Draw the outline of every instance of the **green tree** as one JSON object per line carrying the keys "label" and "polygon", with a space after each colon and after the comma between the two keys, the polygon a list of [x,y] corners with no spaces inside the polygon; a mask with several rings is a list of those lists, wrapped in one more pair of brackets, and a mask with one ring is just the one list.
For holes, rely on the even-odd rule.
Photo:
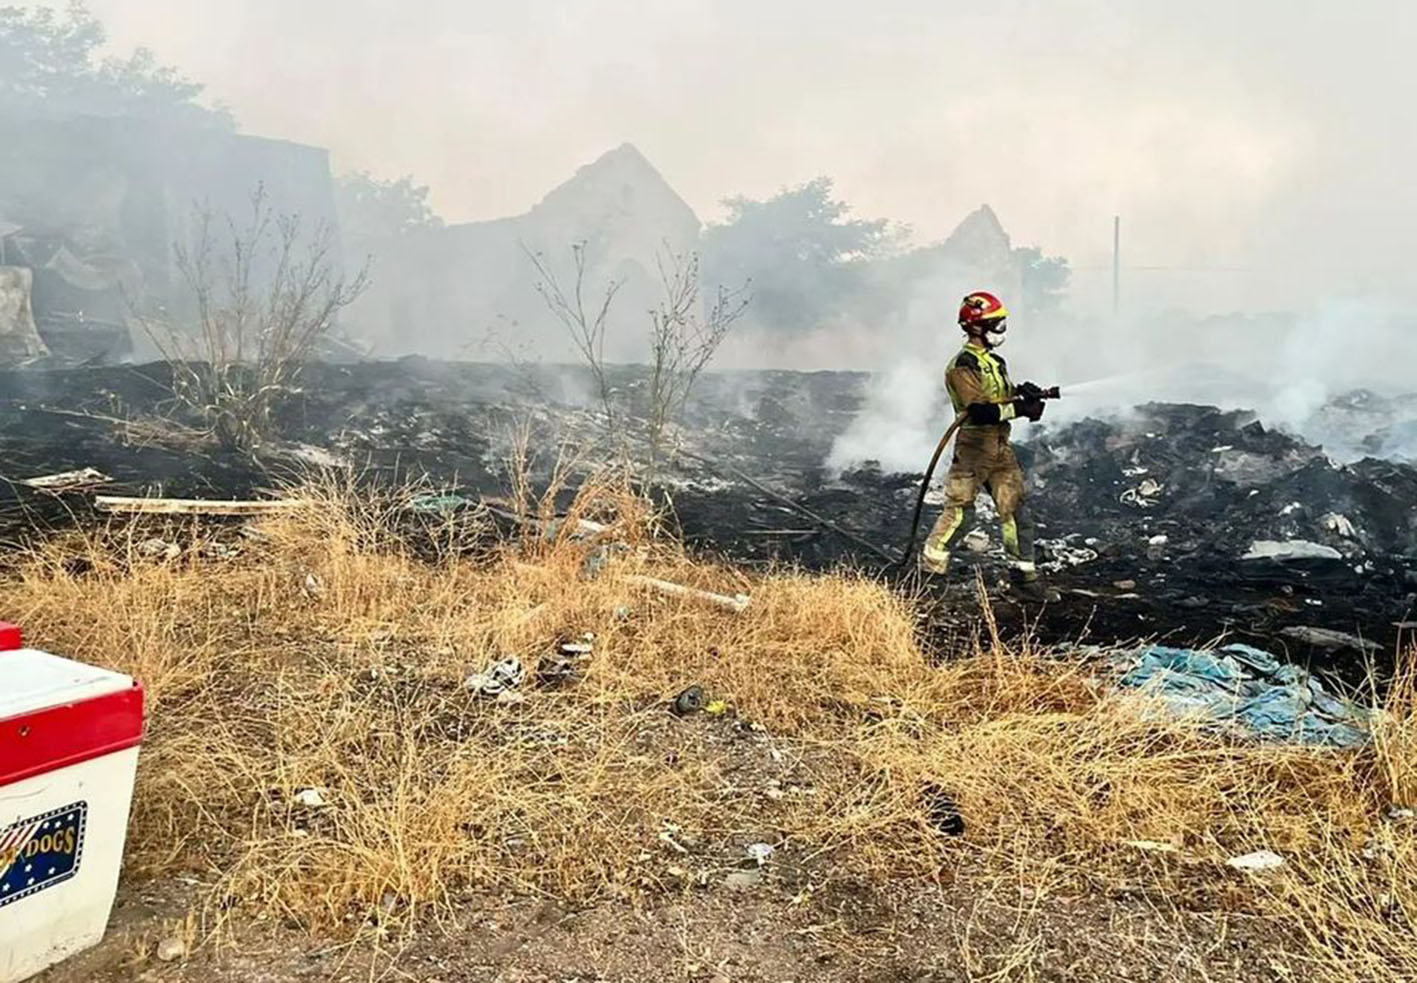
{"label": "green tree", "polygon": [[209,126],[234,127],[233,119],[227,109],[202,107],[195,102],[204,87],[183,77],[176,69],[159,64],[150,49],[138,48],[127,58],[100,58],[98,52],[106,37],[103,27],[80,0],[72,0],[63,14],[47,7],[0,6],[0,114],[34,116],[101,115],[168,119]]}
{"label": "green tree", "polygon": [[823,176],[799,186],[786,189],[763,201],[739,196],[724,200],[729,213],[726,222],[709,226],[704,237],[705,280],[716,283],[751,283],[755,320],[786,330],[808,330],[840,310],[862,289],[865,264],[895,250],[905,231],[883,219],[870,220],[850,218],[850,205],[832,197],[832,180]]}

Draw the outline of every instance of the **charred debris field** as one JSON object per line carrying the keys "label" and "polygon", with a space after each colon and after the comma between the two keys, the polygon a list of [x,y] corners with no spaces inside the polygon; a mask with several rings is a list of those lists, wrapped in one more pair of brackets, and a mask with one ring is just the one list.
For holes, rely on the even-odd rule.
{"label": "charred debris field", "polygon": [[[1109,644],[1141,638],[1197,645],[1225,636],[1358,679],[1368,661],[1386,664],[1417,615],[1417,467],[1376,457],[1337,465],[1319,448],[1266,425],[1251,413],[1184,404],[1147,404],[1120,418],[1038,426],[1019,443],[1045,566],[1062,599],[1025,611],[1008,601],[1001,543],[985,498],[958,572],[945,583],[919,581],[912,564],[892,567],[881,554],[898,556],[908,533],[921,473],[889,473],[870,462],[838,474],[823,466],[833,442],[862,409],[867,378],[863,373],[762,371],[706,375],[659,473],[658,490],[689,547],[744,566],[796,565],[813,571],[845,565],[871,571],[921,595],[928,623],[945,637],[979,627],[979,584],[990,590],[1004,632],[1032,632],[1045,643]],[[14,544],[45,530],[91,520],[88,493],[56,493],[27,486],[26,479],[89,468],[108,478],[96,490],[115,495],[248,499],[313,470],[349,471],[358,480],[392,487],[415,478],[468,499],[506,495],[518,433],[527,434],[534,483],[580,454],[571,482],[595,457],[584,450],[601,436],[587,376],[575,370],[413,360],[310,367],[277,416],[282,439],[250,457],[222,453],[191,439],[173,408],[165,365],[0,373],[0,536]],[[644,379],[628,368],[611,381],[629,406],[642,398]]]}

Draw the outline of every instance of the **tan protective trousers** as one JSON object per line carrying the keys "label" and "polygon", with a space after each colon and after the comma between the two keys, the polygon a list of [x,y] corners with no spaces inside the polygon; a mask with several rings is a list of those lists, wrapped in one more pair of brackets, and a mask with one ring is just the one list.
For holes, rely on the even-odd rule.
{"label": "tan protective trousers", "polygon": [[927,571],[942,574],[947,572],[951,551],[973,522],[975,498],[982,487],[990,494],[1000,519],[1006,551],[1026,579],[1037,575],[1034,560],[1034,525],[1024,505],[1024,481],[1022,472],[1009,441],[1010,429],[1007,424],[960,428],[955,440],[954,455],[947,478],[944,510],[936,521],[924,545],[922,563]]}

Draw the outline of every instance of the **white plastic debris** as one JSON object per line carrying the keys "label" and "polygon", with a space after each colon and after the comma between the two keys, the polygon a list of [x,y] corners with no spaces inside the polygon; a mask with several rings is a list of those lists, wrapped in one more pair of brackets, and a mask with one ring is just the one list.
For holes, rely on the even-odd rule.
{"label": "white plastic debris", "polygon": [[1239,856],[1233,857],[1226,861],[1227,865],[1235,869],[1250,872],[1261,872],[1282,868],[1286,862],[1284,858],[1271,851],[1262,850]]}
{"label": "white plastic debris", "polygon": [[1095,549],[1075,546],[1067,539],[1041,539],[1036,541],[1036,545],[1045,551],[1049,559],[1041,563],[1040,567],[1051,572],[1058,572],[1067,567],[1077,566],[1094,561],[1099,557]]}
{"label": "white plastic debris", "polygon": [[1150,537],[1148,540],[1149,545],[1156,546],[1166,545],[1169,541],[1169,537],[1164,534],[1158,534]]}
{"label": "white plastic debris", "polygon": [[747,855],[761,866],[767,862],[775,852],[775,848],[770,844],[763,842],[757,842],[746,847],[746,851]]}
{"label": "white plastic debris", "polygon": [[1119,497],[1120,502],[1139,508],[1151,508],[1157,504],[1156,500],[1163,490],[1163,486],[1152,478],[1146,478],[1136,486],[1125,490]]}
{"label": "white plastic debris", "polygon": [[1304,540],[1277,541],[1273,540],[1257,540],[1252,542],[1249,549],[1241,558],[1245,560],[1260,559],[1272,559],[1280,561],[1303,559],[1341,559],[1342,555],[1332,547]]}
{"label": "white plastic debris", "polygon": [[1320,518],[1324,528],[1345,538],[1351,539],[1356,538],[1356,529],[1353,523],[1346,517],[1337,513],[1329,513]]}
{"label": "white plastic debris", "polygon": [[1287,516],[1303,508],[1300,502],[1295,501],[1288,504],[1281,509],[1279,513],[1280,516]]}
{"label": "white plastic debris", "polygon": [[322,790],[313,787],[299,790],[293,798],[295,804],[307,809],[319,809],[327,807],[328,803]]}

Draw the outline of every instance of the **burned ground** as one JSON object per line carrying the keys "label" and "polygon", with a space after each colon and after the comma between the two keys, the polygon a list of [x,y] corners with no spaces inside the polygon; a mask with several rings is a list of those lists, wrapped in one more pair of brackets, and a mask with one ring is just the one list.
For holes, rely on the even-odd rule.
{"label": "burned ground", "polygon": [[[997,610],[1005,632],[1033,631],[1049,642],[1110,642],[1142,636],[1197,643],[1225,634],[1359,676],[1364,655],[1390,653],[1412,615],[1417,568],[1417,467],[1376,458],[1336,465],[1318,448],[1266,426],[1250,414],[1189,405],[1151,404],[1119,419],[1040,427],[1020,446],[1043,553],[1063,600],[1038,610],[1022,611],[1003,599]],[[0,493],[0,535],[13,542],[35,526],[63,525],[87,514],[86,495],[50,496],[14,482],[38,475],[90,466],[112,477],[112,494],[249,497],[312,468],[346,467],[371,484],[422,478],[471,496],[506,494],[515,432],[529,427],[543,481],[557,455],[575,454],[602,437],[593,413],[582,408],[589,381],[574,371],[408,360],[392,363],[312,366],[280,415],[283,441],[251,459],[220,453],[153,422],[174,418],[164,365],[0,374],[0,455],[9,484]],[[676,440],[685,451],[658,469],[675,521],[691,547],[746,565],[858,566],[928,595],[931,624],[941,633],[969,632],[977,623],[976,570],[991,590],[1003,580],[1003,554],[985,504],[974,542],[949,584],[918,583],[910,568],[889,565],[908,535],[920,474],[886,474],[869,462],[838,476],[823,467],[833,440],[863,406],[864,374],[761,372],[708,375]],[[880,548],[878,553],[826,529],[742,479],[746,475]],[[1255,543],[1297,541],[1314,556],[1242,559]],[[629,406],[642,399],[644,379],[626,369],[611,380]]]}
{"label": "burned ground", "polygon": [[[1196,407],[1148,406],[1126,420],[1047,429],[1023,449],[1062,602],[1021,613],[991,590],[1005,570],[992,528],[952,584],[923,586],[878,558],[904,540],[918,478],[867,467],[833,476],[819,462],[861,403],[860,376],[767,374],[710,379],[655,487],[693,547],[687,555],[613,473],[583,485],[569,512],[606,521],[600,540],[528,528],[472,555],[406,551],[408,530],[464,512],[473,528],[501,521],[469,503],[508,492],[519,427],[530,427],[538,491],[559,459],[594,463],[607,449],[599,423],[554,388],[576,380],[486,367],[412,363],[312,368],[307,393],[281,409],[282,438],[251,461],[211,451],[164,402],[161,368],[22,375],[0,379],[10,479],[87,466],[107,473],[110,493],[253,496],[311,469],[353,474],[358,488],[315,482],[296,491],[307,504],[228,529],[181,516],[114,522],[10,558],[4,605],[41,646],[144,678],[152,702],[118,911],[108,941],[49,980],[368,978],[388,973],[410,979],[1290,979],[1320,963],[1334,981],[1404,977],[1411,965],[1411,672],[1392,684],[1373,744],[1352,753],[1232,741],[1185,722],[1159,722],[1132,696],[1105,686],[1107,658],[1057,651],[1059,642],[1232,632],[1279,649],[1303,626],[1350,633],[1404,617],[1412,472],[1376,461],[1336,469],[1311,448],[1237,415]],[[92,491],[52,496],[15,481],[7,490],[5,536],[35,538],[35,522],[87,525]],[[977,569],[1008,636],[1028,627],[1049,645],[969,643],[982,618]],[[752,595],[745,611],[646,589],[665,584]],[[461,494],[386,499],[366,487],[422,477]],[[1287,873],[1266,879],[1232,867],[1263,845],[1286,858]],[[515,693],[487,694],[484,680],[512,654],[526,672]],[[1322,635],[1327,665],[1358,666],[1354,638]],[[763,572],[779,565],[865,567],[870,577]],[[684,717],[671,709],[688,686],[707,694],[701,711]],[[562,673],[563,639],[587,639],[587,657]],[[816,531],[803,505],[853,534]],[[1238,559],[1280,548],[1314,557]],[[637,379],[614,380],[633,400]]]}

